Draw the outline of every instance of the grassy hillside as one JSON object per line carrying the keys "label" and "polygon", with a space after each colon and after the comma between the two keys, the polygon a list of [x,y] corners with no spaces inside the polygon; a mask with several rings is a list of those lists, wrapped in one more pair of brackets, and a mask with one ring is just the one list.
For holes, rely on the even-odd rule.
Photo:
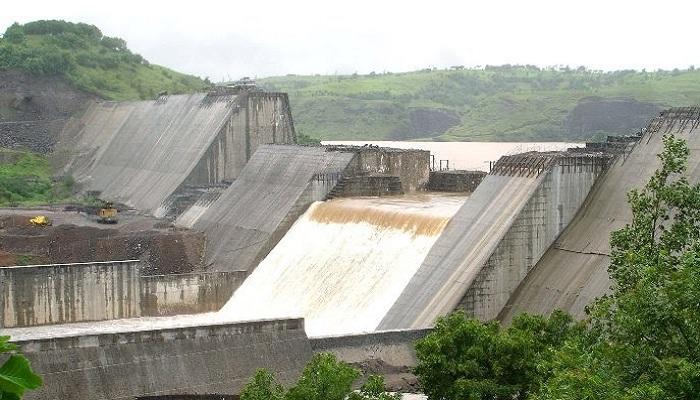
{"label": "grassy hillside", "polygon": [[80,23],[76,24],[62,21],[37,21],[22,25],[14,24],[8,28],[0,41],[0,70],[17,70],[36,75],[60,76],[77,88],[112,100],[148,99],[163,91],[171,93],[191,92],[205,88],[209,83],[196,77],[179,73],[157,65],[150,64],[139,55],[132,53],[122,39],[104,36],[97,27]]}
{"label": "grassy hillside", "polygon": [[335,76],[300,76],[292,75],[263,79],[258,82],[268,89],[289,92],[297,128],[305,134],[326,140],[343,139],[422,139],[448,141],[477,140],[560,140],[583,139],[610,134],[628,133],[645,125],[645,121],[664,107],[700,104],[700,70],[646,72],[624,71],[606,73],[584,69],[542,69],[531,66],[502,66],[473,69],[426,70],[406,73]]}
{"label": "grassy hillside", "polygon": [[32,205],[49,203],[68,199],[72,194],[74,181],[69,177],[58,180],[52,179],[50,164],[46,156],[26,151],[16,151],[4,149],[0,149],[0,206]]}

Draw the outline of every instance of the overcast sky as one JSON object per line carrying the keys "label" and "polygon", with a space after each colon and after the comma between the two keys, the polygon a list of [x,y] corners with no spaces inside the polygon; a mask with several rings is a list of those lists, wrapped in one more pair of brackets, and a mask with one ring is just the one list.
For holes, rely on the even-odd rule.
{"label": "overcast sky", "polygon": [[113,1],[78,0],[26,1],[3,0],[0,13],[2,30],[15,21],[22,23],[39,19],[60,19],[97,25],[104,34],[124,38],[131,49],[154,63],[217,81],[225,78],[256,77],[290,74],[368,73],[372,71],[405,71],[431,67],[519,64],[587,66],[598,69],[669,69],[700,65],[700,54],[697,50],[699,1],[595,0],[464,0],[460,1],[430,0],[416,1],[346,0],[188,1],[117,0]]}

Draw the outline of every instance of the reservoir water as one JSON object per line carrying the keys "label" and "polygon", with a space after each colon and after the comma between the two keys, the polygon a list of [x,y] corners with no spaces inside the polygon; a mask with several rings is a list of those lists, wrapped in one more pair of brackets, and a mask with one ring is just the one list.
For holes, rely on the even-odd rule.
{"label": "reservoir water", "polygon": [[558,151],[573,147],[584,147],[583,143],[555,142],[417,142],[395,141],[323,141],[322,144],[335,144],[358,145],[370,144],[385,147],[428,150],[435,158],[436,166],[439,170],[439,160],[449,160],[449,169],[479,170],[488,171],[489,167],[489,162],[498,160],[501,156],[531,151]]}

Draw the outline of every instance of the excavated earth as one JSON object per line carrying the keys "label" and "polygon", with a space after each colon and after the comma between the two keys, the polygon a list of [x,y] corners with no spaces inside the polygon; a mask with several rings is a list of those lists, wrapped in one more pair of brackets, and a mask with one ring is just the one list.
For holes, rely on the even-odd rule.
{"label": "excavated earth", "polygon": [[[148,261],[148,270],[142,271],[146,274],[171,274],[191,272],[201,268],[205,242],[203,234],[191,231],[174,229],[169,222],[150,217],[139,215],[128,211],[120,213],[120,220],[118,224],[108,225],[99,224],[96,217],[88,213],[55,209],[0,209],[0,265],[16,265],[62,263],[138,259]],[[46,215],[53,221],[53,226],[38,227],[30,224],[29,219],[37,215]]]}

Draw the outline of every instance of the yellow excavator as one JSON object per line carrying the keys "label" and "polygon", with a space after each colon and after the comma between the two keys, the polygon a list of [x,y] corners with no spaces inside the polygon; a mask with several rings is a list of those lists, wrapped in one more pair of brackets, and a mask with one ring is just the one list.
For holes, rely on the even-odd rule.
{"label": "yellow excavator", "polygon": [[98,222],[106,224],[116,224],[118,221],[117,215],[118,211],[111,202],[105,202],[102,208],[98,212]]}
{"label": "yellow excavator", "polygon": [[43,215],[37,215],[29,220],[30,223],[34,226],[51,226],[52,222],[47,216]]}

